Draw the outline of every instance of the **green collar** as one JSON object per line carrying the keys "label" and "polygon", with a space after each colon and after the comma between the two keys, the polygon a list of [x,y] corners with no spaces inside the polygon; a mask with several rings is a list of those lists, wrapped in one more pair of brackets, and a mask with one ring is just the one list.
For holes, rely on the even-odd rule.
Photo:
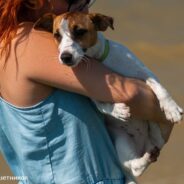
{"label": "green collar", "polygon": [[103,53],[100,59],[100,62],[102,62],[106,59],[108,55],[110,50],[109,42],[107,39],[105,42],[105,48]]}

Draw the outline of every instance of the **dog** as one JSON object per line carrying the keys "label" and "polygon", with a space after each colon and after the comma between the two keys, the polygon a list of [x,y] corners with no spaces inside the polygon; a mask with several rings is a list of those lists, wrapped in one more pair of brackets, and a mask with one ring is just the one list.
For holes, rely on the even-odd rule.
{"label": "dog", "polygon": [[106,39],[100,32],[106,31],[108,27],[114,30],[113,22],[113,18],[111,17],[96,13],[87,13],[74,12],[70,13],[67,13],[57,16],[50,14],[44,16],[36,23],[35,28],[42,28],[47,31],[52,32],[59,46],[59,61],[63,64],[67,65],[71,67],[75,67],[84,60],[88,61],[86,56],[94,58],[98,60],[115,72],[124,76],[139,79],[143,81],[152,89],[158,100],[161,108],[164,112],[167,120],[172,122],[164,125],[162,122],[153,122],[142,120],[132,119],[130,113],[129,107],[123,103],[117,103],[113,104],[107,103],[103,103],[93,100],[100,112],[101,112],[107,115],[108,121],[107,127],[114,144],[126,178],[126,184],[137,184],[136,177],[140,176],[151,163],[157,160],[160,151],[167,142],[174,123],[181,121],[182,117],[183,111],[176,103],[164,87],[160,83],[155,75],[142,63],[124,46],[118,43]]}

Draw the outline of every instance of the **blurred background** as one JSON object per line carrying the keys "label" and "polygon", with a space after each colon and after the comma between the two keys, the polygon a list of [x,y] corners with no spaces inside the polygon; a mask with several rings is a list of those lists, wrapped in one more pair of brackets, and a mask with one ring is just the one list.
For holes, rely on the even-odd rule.
{"label": "blurred background", "polygon": [[[138,56],[159,78],[162,84],[167,88],[179,105],[184,108],[184,28],[184,0],[97,0],[91,9],[94,12],[99,12],[114,17],[115,23],[115,31],[108,30],[105,34],[110,38],[124,44]],[[150,166],[146,172],[139,179],[140,184],[184,184],[184,121],[182,124],[176,125],[168,143],[162,151],[158,161]],[[0,154],[0,176],[9,176],[12,174]],[[16,184],[16,182],[6,181],[7,182],[0,181],[0,184]]]}
{"label": "blurred background", "polygon": [[[115,31],[109,30],[105,33],[108,37],[124,44],[137,55],[139,59],[143,61],[159,78],[162,83],[182,108],[184,108],[184,32],[184,0],[97,0],[93,7],[90,9],[94,12],[99,12],[113,17],[115,22]],[[139,182],[141,184],[184,184],[184,121],[182,124],[176,125],[168,143],[162,151],[158,161],[150,166],[145,173],[140,177]]]}

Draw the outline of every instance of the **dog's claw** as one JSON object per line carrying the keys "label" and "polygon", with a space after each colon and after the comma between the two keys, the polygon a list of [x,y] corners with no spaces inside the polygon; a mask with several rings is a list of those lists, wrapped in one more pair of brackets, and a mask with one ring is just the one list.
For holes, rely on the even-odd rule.
{"label": "dog's claw", "polygon": [[172,123],[176,123],[181,121],[183,117],[183,112],[182,108],[179,107],[174,100],[170,97],[168,98],[167,98],[163,100],[160,101],[160,104],[161,108],[164,112],[166,116],[166,119],[172,122]]}

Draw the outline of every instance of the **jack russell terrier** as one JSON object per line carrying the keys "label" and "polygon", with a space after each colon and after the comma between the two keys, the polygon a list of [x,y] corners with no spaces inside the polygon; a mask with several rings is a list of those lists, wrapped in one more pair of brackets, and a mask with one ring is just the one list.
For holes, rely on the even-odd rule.
{"label": "jack russell terrier", "polygon": [[118,43],[106,39],[99,31],[104,31],[109,27],[113,29],[113,18],[104,15],[93,13],[84,13],[74,12],[72,13],[66,13],[59,16],[55,16],[50,14],[43,17],[36,23],[35,28],[43,28],[48,31],[53,33],[59,45],[59,58],[60,62],[71,67],[77,66],[81,61],[85,60],[89,57],[95,58],[114,71],[124,76],[142,80],[152,89],[158,100],[161,108],[164,112],[167,119],[172,122],[172,123],[165,124],[160,122],[155,123],[153,122],[138,120],[130,118],[130,110],[125,103],[117,103],[113,104],[94,101],[99,111],[109,116],[107,116],[111,121],[106,125],[111,136],[124,172],[126,179],[126,184],[137,184],[135,177],[139,176],[143,173],[150,163],[156,161],[160,150],[167,141],[173,127],[173,123],[178,122],[182,119],[183,110],[179,107],[166,90],[159,82],[153,73],[142,63],[124,46]]}

